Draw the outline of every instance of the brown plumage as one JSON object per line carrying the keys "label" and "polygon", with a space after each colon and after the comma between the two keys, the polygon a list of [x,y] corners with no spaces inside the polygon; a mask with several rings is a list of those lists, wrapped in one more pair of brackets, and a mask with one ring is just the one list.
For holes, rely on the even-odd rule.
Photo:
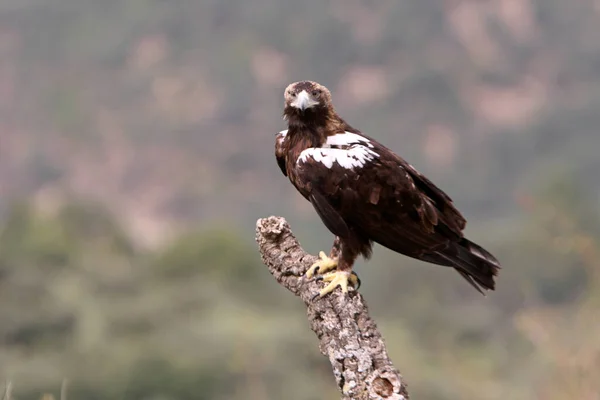
{"label": "brown plumage", "polygon": [[289,85],[285,92],[284,116],[288,124],[288,129],[279,133],[276,138],[275,153],[279,167],[301,194],[310,201],[325,225],[336,237],[336,243],[331,253],[331,258],[337,258],[337,271],[349,274],[356,258],[360,255],[370,257],[373,242],[413,258],[440,265],[453,267],[472,285],[483,294],[482,289],[493,290],[500,264],[490,253],[462,236],[467,221],[454,206],[450,197],[400,157],[384,146],[346,123],[335,111],[329,90],[316,82],[302,81]]}

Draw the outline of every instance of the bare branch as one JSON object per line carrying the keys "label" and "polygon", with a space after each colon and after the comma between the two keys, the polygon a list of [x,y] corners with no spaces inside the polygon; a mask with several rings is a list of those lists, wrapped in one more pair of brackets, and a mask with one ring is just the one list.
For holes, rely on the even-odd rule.
{"label": "bare branch", "polygon": [[360,293],[352,291],[344,296],[339,289],[321,299],[311,300],[321,288],[317,282],[303,278],[304,273],[317,258],[306,253],[301,247],[284,218],[274,216],[257,220],[256,238],[263,261],[271,273],[280,284],[302,299],[307,307],[308,318],[311,328],[320,340],[320,352],[329,358],[337,384],[342,394],[342,400],[370,400],[379,399],[400,400],[409,399],[404,380],[389,358],[385,346],[384,341],[375,323],[369,315],[365,301]]}

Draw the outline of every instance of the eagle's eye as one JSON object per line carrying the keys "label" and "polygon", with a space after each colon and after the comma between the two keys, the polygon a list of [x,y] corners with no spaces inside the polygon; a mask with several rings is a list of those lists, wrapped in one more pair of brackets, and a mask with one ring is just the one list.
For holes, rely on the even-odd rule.
{"label": "eagle's eye", "polygon": [[321,95],[322,91],[320,89],[316,89],[312,91],[312,96],[315,97],[319,97]]}
{"label": "eagle's eye", "polygon": [[296,97],[296,93],[291,90],[289,90],[288,93],[288,95],[292,97]]}

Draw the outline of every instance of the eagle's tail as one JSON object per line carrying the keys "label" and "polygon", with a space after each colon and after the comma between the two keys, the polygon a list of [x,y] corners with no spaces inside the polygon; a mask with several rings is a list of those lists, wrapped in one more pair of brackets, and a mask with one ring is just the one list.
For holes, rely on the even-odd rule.
{"label": "eagle's tail", "polygon": [[495,282],[494,277],[497,276],[498,272],[501,267],[499,262],[493,255],[483,248],[465,238],[444,251],[436,254],[449,262],[457,271],[464,278],[477,290],[484,295],[483,289],[490,290],[495,290]]}

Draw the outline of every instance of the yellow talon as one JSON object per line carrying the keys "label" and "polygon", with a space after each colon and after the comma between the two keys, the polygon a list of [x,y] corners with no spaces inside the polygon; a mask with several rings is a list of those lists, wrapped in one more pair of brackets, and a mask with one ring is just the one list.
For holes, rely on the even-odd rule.
{"label": "yellow talon", "polygon": [[350,271],[336,271],[327,274],[323,276],[322,280],[326,282],[331,282],[319,292],[319,297],[322,297],[327,294],[333,292],[336,287],[339,286],[341,287],[343,293],[348,293],[348,283],[350,283],[353,287],[357,287],[359,284],[359,280],[357,276]]}
{"label": "yellow talon", "polygon": [[329,257],[322,251],[319,254],[320,260],[316,262],[308,269],[306,273],[306,277],[310,279],[314,276],[316,271],[322,274],[323,273],[332,270],[337,267],[338,261]]}

